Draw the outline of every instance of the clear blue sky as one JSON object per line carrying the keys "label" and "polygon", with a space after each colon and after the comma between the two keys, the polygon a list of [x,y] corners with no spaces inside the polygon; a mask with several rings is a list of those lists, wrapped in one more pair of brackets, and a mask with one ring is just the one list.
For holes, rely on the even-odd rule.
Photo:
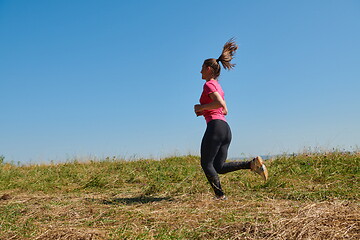
{"label": "clear blue sky", "polygon": [[204,118],[194,116],[193,105],[198,102],[204,83],[199,72],[204,59],[219,56],[223,45],[229,38],[236,37],[239,49],[233,62],[237,64],[233,72],[222,71],[220,81],[224,89],[229,110],[228,121],[232,129],[233,138],[228,157],[300,152],[309,147],[325,149],[337,148],[351,150],[360,144],[360,0],[253,1],[149,1],[31,0],[0,0],[0,155],[5,155],[5,160],[23,163],[57,161],[78,158],[115,156],[129,158],[151,157],[160,158],[172,155],[199,154],[200,142],[206,126]]}

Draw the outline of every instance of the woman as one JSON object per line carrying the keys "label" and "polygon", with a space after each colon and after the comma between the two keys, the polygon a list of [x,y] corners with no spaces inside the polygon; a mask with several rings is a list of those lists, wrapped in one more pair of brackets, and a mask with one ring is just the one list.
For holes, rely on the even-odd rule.
{"label": "woman", "polygon": [[220,62],[224,68],[228,70],[232,69],[236,65],[231,63],[233,57],[238,47],[232,38],[224,45],[222,53],[218,59],[209,58],[204,61],[201,72],[202,79],[206,80],[200,99],[200,104],[195,104],[194,109],[197,116],[203,115],[207,123],[207,127],[201,143],[201,165],[205,174],[215,193],[215,199],[226,199],[226,198],[221,186],[218,174],[223,174],[241,169],[249,169],[261,175],[266,182],[268,176],[268,172],[260,156],[256,157],[251,161],[243,162],[226,162],[227,154],[231,139],[231,131],[229,126],[226,121],[225,115],[227,115],[228,111],[224,97],[224,93],[218,81],[221,69]]}

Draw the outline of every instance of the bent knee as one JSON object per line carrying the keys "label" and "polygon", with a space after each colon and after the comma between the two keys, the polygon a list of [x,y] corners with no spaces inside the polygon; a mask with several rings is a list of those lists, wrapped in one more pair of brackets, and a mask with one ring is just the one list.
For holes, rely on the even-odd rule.
{"label": "bent knee", "polygon": [[223,171],[223,167],[218,165],[219,166],[214,166],[215,169],[218,174],[222,174],[226,173]]}

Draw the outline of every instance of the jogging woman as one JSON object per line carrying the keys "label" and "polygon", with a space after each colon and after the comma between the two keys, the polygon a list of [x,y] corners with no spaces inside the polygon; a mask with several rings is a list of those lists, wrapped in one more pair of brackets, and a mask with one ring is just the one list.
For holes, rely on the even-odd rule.
{"label": "jogging woman", "polygon": [[218,174],[223,174],[243,169],[249,169],[261,175],[266,182],[268,176],[268,172],[260,156],[257,157],[250,161],[226,162],[227,155],[232,136],[230,128],[226,120],[225,115],[227,115],[228,111],[224,97],[224,93],[218,81],[221,69],[220,62],[224,68],[228,70],[232,69],[236,65],[231,63],[233,57],[238,47],[232,38],[224,45],[222,53],[218,59],[211,58],[204,61],[201,71],[202,79],[206,80],[200,99],[200,104],[195,104],[194,109],[197,116],[203,115],[207,123],[207,127],[201,143],[201,166],[210,184],[214,191],[216,199],[226,199],[224,192],[221,186]]}

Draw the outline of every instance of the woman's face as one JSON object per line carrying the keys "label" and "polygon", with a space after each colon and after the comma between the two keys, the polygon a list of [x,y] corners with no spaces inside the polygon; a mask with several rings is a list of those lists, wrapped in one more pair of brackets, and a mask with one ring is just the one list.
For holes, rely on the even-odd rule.
{"label": "woman's face", "polygon": [[203,65],[200,73],[202,74],[202,79],[207,80],[209,80],[212,76],[212,74],[211,67],[204,65]]}

